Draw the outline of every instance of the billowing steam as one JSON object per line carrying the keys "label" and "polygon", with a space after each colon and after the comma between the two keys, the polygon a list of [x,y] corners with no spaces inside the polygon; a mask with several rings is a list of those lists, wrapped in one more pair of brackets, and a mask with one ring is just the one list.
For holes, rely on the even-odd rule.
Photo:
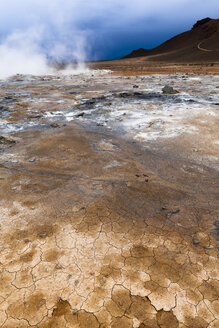
{"label": "billowing steam", "polygon": [[[72,73],[82,71],[84,71],[86,68],[84,63],[86,59],[86,47],[85,38],[76,34],[74,37],[74,43],[68,44],[66,42],[62,43],[60,41],[54,40],[52,43],[51,40],[45,41],[44,37],[44,28],[38,26],[37,28],[33,27],[28,29],[25,31],[15,31],[4,39],[0,45],[0,78],[5,78],[17,74],[21,74],[44,75],[56,73],[57,64],[68,64],[65,67],[65,72]],[[77,64],[72,68],[69,63],[73,62]],[[47,44],[43,45],[44,41]]]}
{"label": "billowing steam", "polygon": [[25,32],[15,32],[5,38],[0,46],[0,77],[4,78],[11,75],[20,74],[26,74],[41,75],[49,73],[51,70],[48,66],[47,62],[46,55],[41,52],[39,48],[40,35],[41,33],[33,29],[29,29]]}
{"label": "billowing steam", "polygon": [[[62,68],[62,73],[75,73],[86,70],[85,61],[87,60],[88,48],[87,38],[89,34],[88,29],[78,29],[74,23],[74,13],[68,1],[62,5],[62,2],[58,0],[50,1],[33,0],[32,6],[24,0],[8,0],[8,5],[3,8],[7,12],[10,6],[10,1],[12,10],[11,14],[13,19],[13,10],[24,10],[23,15],[23,20],[16,22],[17,16],[14,20],[3,35],[0,34],[0,79],[8,77],[16,74],[33,75],[44,75],[57,73],[57,68]],[[20,2],[21,8],[16,5]],[[1,2],[0,9],[3,5]],[[0,22],[0,28],[2,27]]]}
{"label": "billowing steam", "polygon": [[208,16],[213,18],[219,9],[219,0],[210,0],[200,5],[200,0],[137,0],[133,1],[119,0],[0,0],[0,78],[18,73],[29,74],[50,74],[54,71],[50,63],[66,63],[75,62],[79,63],[78,69],[84,69],[82,63],[88,60],[121,57],[138,47],[147,47],[155,46],[174,34],[192,26],[196,20]]}

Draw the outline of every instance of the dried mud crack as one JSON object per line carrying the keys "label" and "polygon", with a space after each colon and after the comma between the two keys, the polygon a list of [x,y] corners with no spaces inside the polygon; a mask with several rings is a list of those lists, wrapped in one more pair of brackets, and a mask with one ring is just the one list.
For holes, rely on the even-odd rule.
{"label": "dried mud crack", "polygon": [[92,129],[72,122],[58,128],[39,128],[13,133],[16,143],[4,145],[1,155],[0,178],[0,327],[9,328],[17,327],[110,328],[214,328],[219,327],[219,290],[218,231],[219,214],[218,199],[218,171],[214,167],[208,167],[185,159],[153,152],[103,129]]}

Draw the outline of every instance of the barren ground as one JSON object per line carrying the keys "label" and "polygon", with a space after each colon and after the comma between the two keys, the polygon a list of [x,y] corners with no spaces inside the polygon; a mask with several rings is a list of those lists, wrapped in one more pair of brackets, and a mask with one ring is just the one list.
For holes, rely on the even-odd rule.
{"label": "barren ground", "polygon": [[[219,327],[219,264],[218,260],[219,224],[219,202],[218,157],[219,153],[218,104],[219,78],[210,76],[189,74],[131,77],[115,75],[108,72],[93,72],[82,75],[67,77],[17,77],[1,82],[0,94],[1,104],[1,135],[6,139],[0,139],[1,154],[0,171],[0,327],[73,328],[214,328]],[[166,84],[172,85],[179,93],[172,95],[162,95],[162,87]]]}

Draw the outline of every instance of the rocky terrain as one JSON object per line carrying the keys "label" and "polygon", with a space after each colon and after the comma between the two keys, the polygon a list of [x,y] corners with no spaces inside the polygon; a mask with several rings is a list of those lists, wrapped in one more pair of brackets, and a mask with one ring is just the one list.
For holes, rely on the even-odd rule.
{"label": "rocky terrain", "polygon": [[9,328],[15,327],[116,328],[214,328],[219,327],[219,268],[218,264],[219,220],[219,182],[218,178],[219,134],[218,124],[219,92],[219,76],[185,73],[181,74],[130,76],[115,74],[109,71],[90,71],[80,75],[30,76],[16,76],[0,81],[0,207],[0,327]]}

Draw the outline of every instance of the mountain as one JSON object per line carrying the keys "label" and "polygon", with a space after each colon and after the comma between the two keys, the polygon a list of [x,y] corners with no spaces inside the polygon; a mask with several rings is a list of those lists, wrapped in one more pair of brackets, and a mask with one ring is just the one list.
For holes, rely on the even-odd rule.
{"label": "mountain", "polygon": [[197,21],[193,26],[191,30],[187,31],[176,36],[172,38],[158,46],[152,49],[145,49],[141,48],[132,52],[128,55],[123,58],[127,58],[125,59],[140,57],[148,57],[144,58],[151,61],[168,62],[183,62],[181,63],[190,62],[219,62],[219,19],[211,19],[210,17]]}

